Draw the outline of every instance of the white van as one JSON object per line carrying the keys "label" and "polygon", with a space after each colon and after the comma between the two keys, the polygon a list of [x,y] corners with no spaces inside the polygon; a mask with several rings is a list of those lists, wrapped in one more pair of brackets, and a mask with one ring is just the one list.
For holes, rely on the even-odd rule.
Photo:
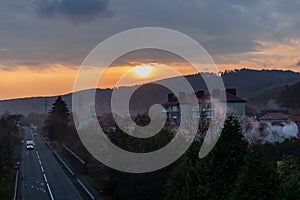
{"label": "white van", "polygon": [[26,149],[29,150],[33,150],[34,148],[34,141],[32,140],[27,140],[26,143]]}

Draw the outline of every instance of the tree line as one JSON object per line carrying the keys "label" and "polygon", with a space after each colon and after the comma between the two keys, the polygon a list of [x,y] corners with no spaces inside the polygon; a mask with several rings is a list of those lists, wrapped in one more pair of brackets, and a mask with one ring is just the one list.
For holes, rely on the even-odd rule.
{"label": "tree line", "polygon": [[[258,199],[262,200],[266,199],[300,199],[300,167],[298,159],[295,155],[288,152],[293,152],[294,146],[289,144],[288,147],[282,148],[290,151],[278,153],[281,148],[277,145],[253,145],[251,146],[245,141],[238,118],[233,114],[229,114],[226,119],[221,136],[213,150],[203,159],[198,159],[198,153],[201,147],[202,141],[195,141],[184,155],[177,161],[171,165],[158,171],[144,174],[133,174],[121,172],[112,169],[108,169],[108,173],[104,181],[94,177],[94,181],[99,181],[105,194],[113,199],[168,199],[172,200],[215,199],[233,200],[234,199]],[[72,143],[77,145],[79,139],[77,135],[76,130],[70,121],[70,113],[64,101],[59,97],[54,104],[45,122],[45,126],[49,134],[50,139],[59,141],[76,140]],[[141,139],[137,140],[117,129],[116,132],[110,135],[110,139],[118,146],[124,149],[135,152],[143,152],[152,151],[165,145],[173,136],[167,132],[161,133],[149,140]],[[86,158],[91,157],[86,151],[84,147],[79,145],[75,152],[85,151]]]}
{"label": "tree line", "polygon": [[222,199],[226,200],[243,199],[256,199],[263,200],[276,199],[280,200],[287,199],[300,199],[300,168],[298,161],[294,156],[288,155],[284,155],[282,161],[278,162],[272,159],[268,146],[249,146],[244,140],[238,119],[233,115],[229,115],[225,121],[225,125],[220,138],[215,147],[204,159],[197,158],[201,143],[194,143],[186,155],[184,161],[177,166],[171,173],[166,185],[166,194],[165,199],[179,200],[204,199]]}

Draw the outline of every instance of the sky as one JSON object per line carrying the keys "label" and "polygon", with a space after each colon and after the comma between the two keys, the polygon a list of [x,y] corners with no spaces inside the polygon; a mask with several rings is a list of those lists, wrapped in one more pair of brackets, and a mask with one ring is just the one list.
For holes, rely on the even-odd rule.
{"label": "sky", "polygon": [[[219,70],[246,68],[259,69],[276,69],[300,71],[300,2],[293,0],[154,0],[148,1],[140,0],[10,0],[1,0],[0,5],[0,99],[5,99],[35,96],[45,96],[62,94],[71,92],[80,65],[92,49],[104,40],[115,34],[129,29],[141,27],[162,27],[179,31],[189,36],[201,44],[211,56],[217,65]],[[113,87],[117,79],[138,65],[150,65],[158,68],[163,65],[170,66],[184,74],[189,74],[194,72],[191,66],[183,60],[166,52],[148,51],[132,53],[114,62],[106,73],[106,77],[99,86],[103,88]],[[148,78],[132,76],[127,85],[168,77],[168,72],[163,73],[153,73]]]}

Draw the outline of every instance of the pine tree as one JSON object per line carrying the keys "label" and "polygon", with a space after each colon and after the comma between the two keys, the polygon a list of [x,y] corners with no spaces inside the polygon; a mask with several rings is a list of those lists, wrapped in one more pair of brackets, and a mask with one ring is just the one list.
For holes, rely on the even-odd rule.
{"label": "pine tree", "polygon": [[256,147],[253,151],[246,156],[245,160],[245,164],[242,169],[240,173],[233,192],[230,199],[235,200],[235,199],[246,200],[254,200],[258,199],[263,200],[275,199],[279,199],[280,183],[278,174],[276,170],[276,163],[270,160],[266,152],[260,147]]}
{"label": "pine tree", "polygon": [[218,141],[215,147],[205,158],[201,159],[198,158],[199,145],[196,149],[195,144],[188,151],[185,161],[172,172],[170,177],[166,186],[166,199],[228,199],[230,194],[234,187],[234,184],[237,179],[240,169],[244,162],[244,157],[247,153],[248,150],[247,143],[243,138],[241,128],[237,118],[234,114],[229,114],[225,122],[224,128]]}
{"label": "pine tree", "polygon": [[244,163],[244,157],[247,153],[248,149],[248,144],[244,139],[242,133],[241,127],[237,117],[233,114],[229,114],[225,122],[221,137],[220,138],[212,152],[212,161],[210,166],[212,175],[210,176],[208,181],[210,185],[209,187],[212,192],[208,195],[214,199],[228,199],[229,194],[231,193],[234,187],[234,184],[239,174],[241,167]]}
{"label": "pine tree", "polygon": [[49,112],[46,120],[45,121],[45,127],[48,132],[50,140],[55,140],[61,142],[63,139],[64,133],[68,130],[70,122],[70,113],[65,102],[66,101],[63,101],[61,96],[59,96],[53,104],[52,108]]}

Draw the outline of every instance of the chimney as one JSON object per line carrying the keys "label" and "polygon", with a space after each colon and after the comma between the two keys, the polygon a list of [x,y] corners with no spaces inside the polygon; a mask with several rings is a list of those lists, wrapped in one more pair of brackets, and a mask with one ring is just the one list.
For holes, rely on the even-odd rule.
{"label": "chimney", "polygon": [[236,96],[236,88],[229,88],[225,90],[227,91],[225,92],[232,94],[232,95]]}
{"label": "chimney", "polygon": [[220,95],[220,90],[218,89],[213,89],[212,92],[212,96],[217,97],[221,96]]}
{"label": "chimney", "polygon": [[200,90],[196,92],[195,93],[197,98],[202,98],[200,97],[204,96],[204,90]]}

